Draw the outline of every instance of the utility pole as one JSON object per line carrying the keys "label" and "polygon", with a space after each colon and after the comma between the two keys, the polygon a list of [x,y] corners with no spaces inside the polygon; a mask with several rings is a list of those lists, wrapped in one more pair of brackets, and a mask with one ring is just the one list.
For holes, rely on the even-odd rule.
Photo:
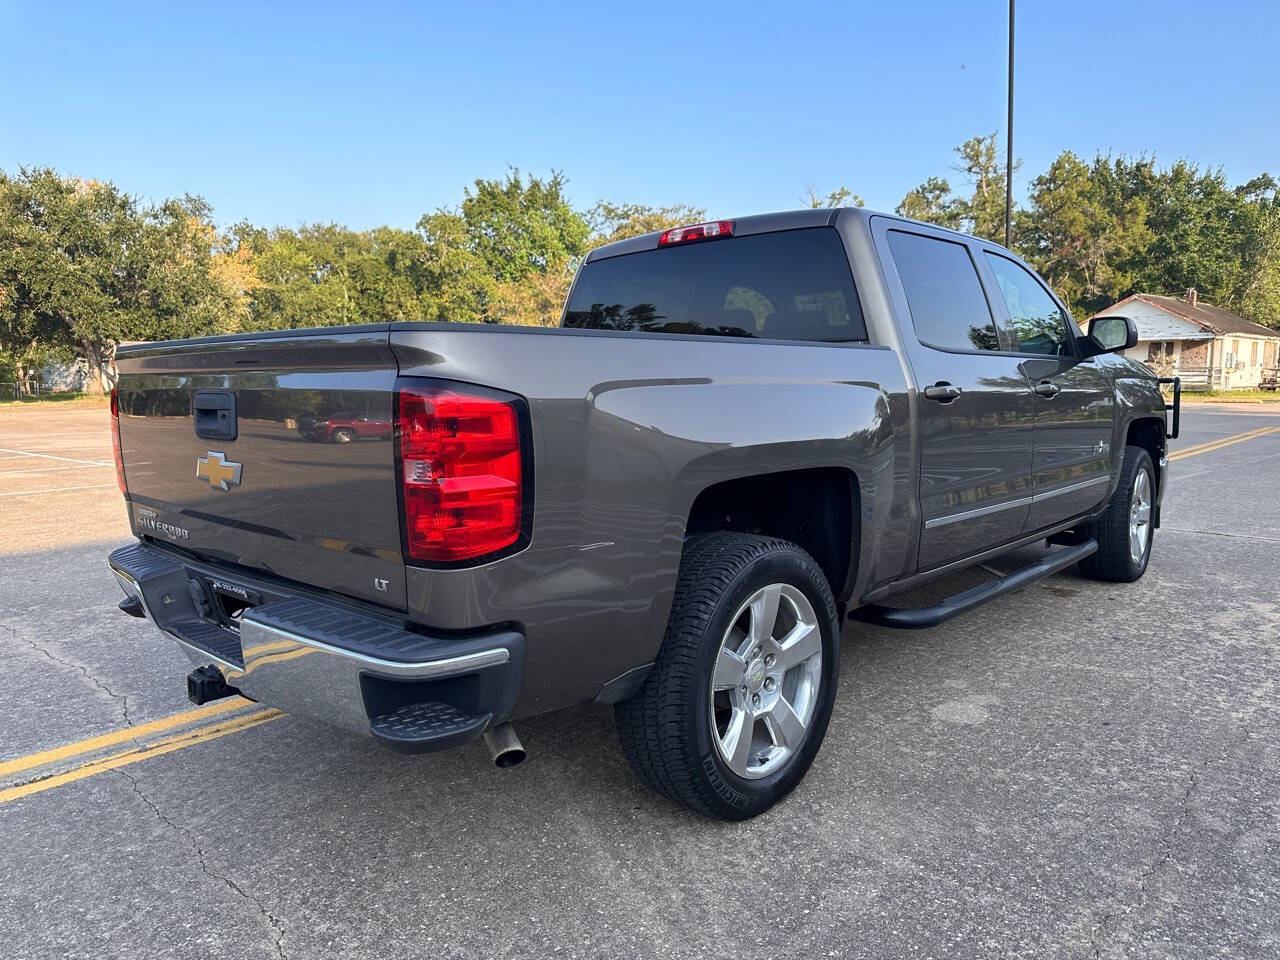
{"label": "utility pole", "polygon": [[1013,163],[1013,113],[1014,91],[1014,14],[1015,0],[1009,0],[1008,55],[1008,82],[1006,179],[1005,216],[1005,230],[1004,245],[1010,248],[1011,240],[1012,189]]}

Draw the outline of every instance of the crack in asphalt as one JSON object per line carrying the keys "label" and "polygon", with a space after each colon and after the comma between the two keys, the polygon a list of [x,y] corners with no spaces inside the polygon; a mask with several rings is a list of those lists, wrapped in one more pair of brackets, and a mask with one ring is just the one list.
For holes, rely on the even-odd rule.
{"label": "crack in asphalt", "polygon": [[1280,542],[1280,538],[1230,533],[1218,531],[1197,530],[1171,527],[1161,527],[1161,531],[1180,533],[1186,533],[1200,535],[1205,535],[1263,542]]}
{"label": "crack in asphalt", "polygon": [[208,864],[205,851],[196,840],[190,829],[175,822],[166,815],[153,800],[144,793],[135,777],[121,767],[110,772],[117,773],[127,781],[136,795],[148,806],[158,820],[183,837],[196,855],[202,873],[212,879],[222,883],[240,897],[255,906],[261,916],[274,932],[273,944],[280,960],[288,960],[283,946],[285,931],[283,923],[268,910],[261,899],[247,891],[234,880],[211,869]]}
{"label": "crack in asphalt", "polygon": [[1,628],[6,630],[14,639],[25,643],[54,663],[77,670],[94,686],[103,692],[110,698],[119,702],[124,723],[127,728],[135,725],[130,715],[127,694],[118,693],[106,683],[96,676],[83,664],[63,658],[37,642],[19,634],[14,628],[5,625]]}
{"label": "crack in asphalt", "polygon": [[1224,760],[1231,746],[1242,744],[1250,738],[1248,726],[1242,726],[1242,733],[1237,737],[1226,737],[1216,755],[1211,755],[1190,770],[1187,784],[1179,800],[1176,812],[1169,827],[1164,833],[1156,847],[1156,856],[1138,875],[1137,894],[1132,905],[1122,911],[1112,910],[1104,914],[1101,922],[1089,938],[1094,960],[1102,957],[1103,940],[1107,939],[1108,927],[1123,914],[1125,918],[1131,917],[1146,903],[1148,885],[1152,878],[1174,859],[1174,842],[1189,815],[1193,798],[1201,783],[1200,771],[1207,770],[1211,763]]}

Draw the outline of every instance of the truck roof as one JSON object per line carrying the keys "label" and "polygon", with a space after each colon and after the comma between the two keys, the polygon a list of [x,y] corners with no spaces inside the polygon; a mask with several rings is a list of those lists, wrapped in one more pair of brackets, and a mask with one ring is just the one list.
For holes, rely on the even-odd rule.
{"label": "truck roof", "polygon": [[[865,219],[880,216],[906,223],[917,223],[935,230],[941,230],[969,240],[971,236],[939,225],[917,221],[894,214],[857,207],[840,207],[836,208],[810,208],[729,218],[734,224],[734,236],[741,236],[785,230],[834,225],[838,217]],[[588,262],[657,248],[661,230],[603,245],[590,251],[583,262]]]}

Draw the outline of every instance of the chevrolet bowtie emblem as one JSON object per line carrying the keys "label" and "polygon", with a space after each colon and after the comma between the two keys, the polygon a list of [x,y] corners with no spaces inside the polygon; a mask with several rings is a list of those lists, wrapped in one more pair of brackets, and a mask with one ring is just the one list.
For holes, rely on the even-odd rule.
{"label": "chevrolet bowtie emblem", "polygon": [[227,461],[223,452],[210,451],[206,457],[197,458],[196,477],[207,480],[211,487],[219,488],[224,491],[229,491],[231,485],[238,485],[241,481],[242,463]]}

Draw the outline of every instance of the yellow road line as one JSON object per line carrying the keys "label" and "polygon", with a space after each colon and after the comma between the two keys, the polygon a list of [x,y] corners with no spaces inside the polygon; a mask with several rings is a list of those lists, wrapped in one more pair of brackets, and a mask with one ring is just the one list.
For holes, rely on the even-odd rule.
{"label": "yellow road line", "polygon": [[1239,438],[1249,438],[1267,431],[1272,428],[1264,427],[1259,427],[1244,433],[1208,441],[1185,448],[1175,452],[1171,456],[1185,457],[1218,445],[1228,440]]}
{"label": "yellow road line", "polygon": [[1264,428],[1179,451],[1170,455],[1169,459],[1172,461],[1216,451],[1232,445],[1280,432],[1280,427],[1273,427]]}
{"label": "yellow road line", "polygon": [[253,702],[240,697],[232,697],[197,708],[129,727],[0,763],[0,777],[47,764],[65,760],[141,737],[168,731],[178,727],[203,721],[250,706]]}
{"label": "yellow road line", "polygon": [[[283,715],[280,711],[269,708],[235,718],[202,726],[153,743],[87,762],[72,770],[27,783],[0,790],[0,805],[105,772],[267,723]],[[203,707],[5,762],[0,764],[0,777],[64,760],[130,740],[194,723],[244,708],[250,702],[239,698],[233,698]],[[1255,438],[1280,432],[1280,426],[1260,428],[1237,435],[1203,443],[1171,454],[1170,461],[1210,452]],[[274,653],[270,644],[254,652],[261,656],[259,664],[296,657],[311,651],[306,649],[284,653]]]}
{"label": "yellow road line", "polygon": [[194,744],[206,742],[269,722],[284,715],[278,710],[269,708],[250,714],[183,733],[148,746],[126,751],[86,763],[70,771],[0,790],[0,805],[112,770],[156,757]]}

